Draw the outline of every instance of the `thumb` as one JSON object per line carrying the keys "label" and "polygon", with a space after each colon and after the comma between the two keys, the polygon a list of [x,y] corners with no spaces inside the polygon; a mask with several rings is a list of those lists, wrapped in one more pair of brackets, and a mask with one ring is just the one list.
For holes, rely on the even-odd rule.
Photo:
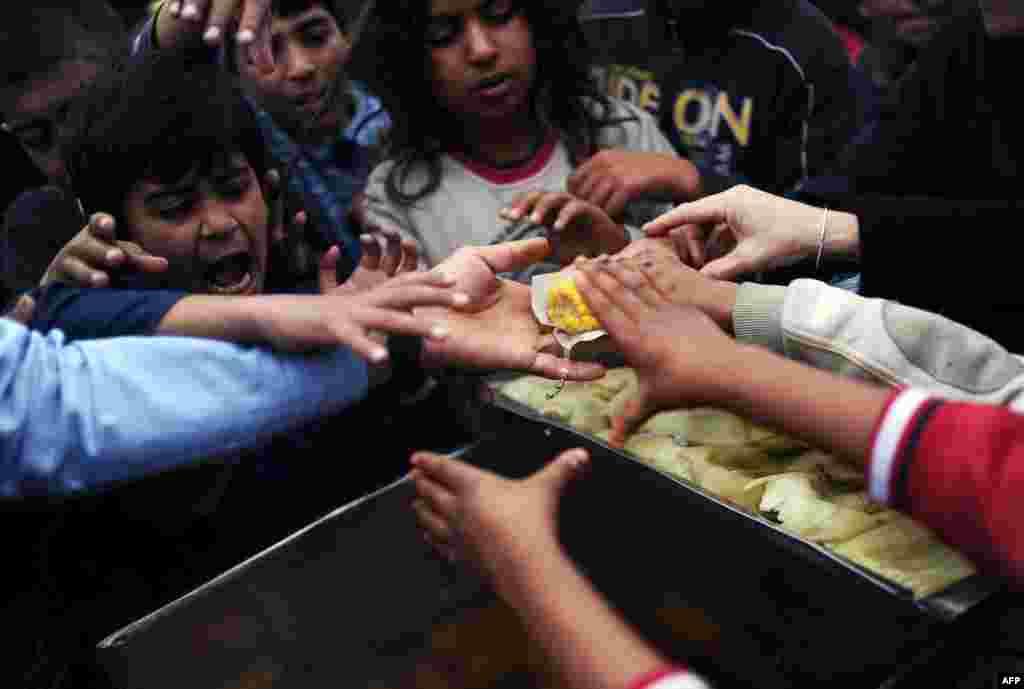
{"label": "thumb", "polygon": [[337,270],[337,266],[340,254],[338,246],[334,245],[320,257],[319,268],[318,281],[321,294],[325,294],[338,286]]}
{"label": "thumb", "polygon": [[500,273],[522,270],[546,258],[551,252],[551,244],[544,238],[539,237],[530,239],[520,240],[476,248],[478,255],[489,265],[493,272]]}
{"label": "thumb", "polygon": [[560,496],[567,484],[572,480],[582,475],[590,460],[588,452],[581,448],[576,448],[565,451],[535,474],[530,480],[545,484],[551,495]]}
{"label": "thumb", "polygon": [[738,276],[743,274],[752,272],[755,268],[752,261],[748,258],[733,250],[733,252],[712,261],[703,266],[700,271],[704,275],[713,279],[722,280],[733,280]]}

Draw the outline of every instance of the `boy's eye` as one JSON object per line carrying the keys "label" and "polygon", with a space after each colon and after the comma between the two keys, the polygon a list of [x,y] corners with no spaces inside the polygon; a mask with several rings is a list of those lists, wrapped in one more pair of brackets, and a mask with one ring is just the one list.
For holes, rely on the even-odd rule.
{"label": "boy's eye", "polygon": [[428,22],[425,33],[425,39],[428,44],[432,46],[439,47],[447,45],[454,41],[458,34],[461,28],[459,19],[455,17],[431,17]]}
{"label": "boy's eye", "polygon": [[313,47],[318,47],[324,45],[327,41],[330,35],[329,31],[323,27],[318,27],[314,28],[308,29],[302,33],[302,40],[305,45]]}

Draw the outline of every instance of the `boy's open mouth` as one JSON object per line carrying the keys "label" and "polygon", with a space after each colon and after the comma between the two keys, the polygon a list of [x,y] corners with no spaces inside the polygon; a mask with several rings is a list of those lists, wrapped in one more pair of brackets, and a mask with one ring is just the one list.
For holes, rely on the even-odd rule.
{"label": "boy's open mouth", "polygon": [[231,295],[247,293],[255,281],[255,269],[253,257],[248,251],[239,251],[221,257],[209,265],[204,274],[204,278],[212,293],[217,294]]}

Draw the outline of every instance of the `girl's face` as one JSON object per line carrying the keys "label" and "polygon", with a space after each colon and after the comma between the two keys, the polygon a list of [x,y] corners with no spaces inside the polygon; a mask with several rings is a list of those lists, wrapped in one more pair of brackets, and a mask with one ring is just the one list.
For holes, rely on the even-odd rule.
{"label": "girl's face", "polygon": [[529,117],[530,95],[536,72],[536,55],[530,28],[518,0],[432,0],[426,34],[432,91],[439,104],[459,119],[477,124],[496,124],[518,117]]}

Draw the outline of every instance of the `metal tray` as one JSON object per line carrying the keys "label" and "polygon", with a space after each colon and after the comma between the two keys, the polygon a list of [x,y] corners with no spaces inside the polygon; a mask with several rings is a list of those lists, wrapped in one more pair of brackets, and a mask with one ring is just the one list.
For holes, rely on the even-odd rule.
{"label": "metal tray", "polygon": [[[915,600],[910,590],[837,555],[826,547],[800,539],[771,521],[752,515],[701,489],[644,463],[618,448],[614,448],[595,437],[575,429],[555,419],[544,416],[532,409],[495,391],[481,417],[478,430],[484,438],[515,439],[517,444],[523,441],[524,435],[541,433],[546,440],[553,440],[554,430],[568,435],[566,448],[581,445],[585,446],[602,461],[627,462],[670,482],[674,491],[687,500],[687,504],[708,503],[736,518],[737,523],[761,532],[765,538],[792,555],[827,569],[837,568],[867,582],[898,599],[905,600],[927,616],[940,620],[952,620],[1002,587],[999,582],[979,575],[972,576],[934,594]],[[556,450],[549,450],[544,459],[552,457]],[[477,447],[471,456],[477,458],[481,453]],[[497,470],[507,469],[509,464],[503,463]],[[540,427],[531,430],[533,423]]]}
{"label": "metal tray", "polygon": [[846,676],[861,686],[879,686],[887,676],[919,654],[960,634],[958,618],[1002,587],[999,582],[975,575],[932,595],[916,600],[909,590],[839,557],[825,548],[799,539],[769,521],[758,518],[566,425],[497,393],[479,412],[480,442],[471,455],[474,462],[509,474],[526,475],[565,448],[583,446],[592,453],[591,475],[565,502],[563,541],[588,573],[619,602],[635,598],[640,586],[658,600],[667,596],[699,608],[725,632],[707,654],[727,676],[737,666],[736,682],[782,687]]}

